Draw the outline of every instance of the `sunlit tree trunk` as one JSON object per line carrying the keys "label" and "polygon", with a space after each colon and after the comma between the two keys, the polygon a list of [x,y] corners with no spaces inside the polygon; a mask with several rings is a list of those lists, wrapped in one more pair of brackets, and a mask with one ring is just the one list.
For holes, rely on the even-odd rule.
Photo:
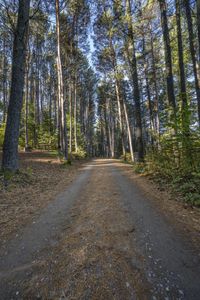
{"label": "sunlit tree trunk", "polygon": [[29,76],[30,60],[30,55],[28,52],[28,55],[26,64],[26,68],[25,85],[26,89],[25,96],[25,123],[24,121],[25,129],[25,152],[28,151],[29,151],[29,142],[28,127],[29,103]]}
{"label": "sunlit tree trunk", "polygon": [[129,119],[127,111],[127,109],[125,101],[123,102],[125,117],[127,128],[128,134],[129,146],[131,157],[132,162],[134,162],[134,153],[133,148],[132,135],[130,125]]}
{"label": "sunlit tree trunk", "polygon": [[64,96],[64,91],[63,76],[61,59],[60,42],[60,15],[59,0],[55,0],[56,8],[56,22],[57,42],[57,67],[58,87],[58,94],[59,112],[59,119],[58,117],[60,124],[60,137],[61,149],[63,153],[66,160],[68,160],[68,143],[67,138],[66,117],[65,105]]}
{"label": "sunlit tree trunk", "polygon": [[77,135],[77,79],[75,75],[74,86],[74,137],[75,149],[75,153],[79,152],[78,151]]}
{"label": "sunlit tree trunk", "polygon": [[118,109],[119,123],[120,129],[122,142],[122,146],[123,156],[125,156],[126,155],[126,151],[124,137],[123,119],[122,114],[122,109],[120,96],[119,83],[116,79],[115,86],[115,87],[117,102]]}
{"label": "sunlit tree trunk", "polygon": [[69,91],[69,116],[70,120],[68,121],[70,121],[69,128],[70,126],[69,131],[69,150],[71,155],[72,151],[72,104],[73,90],[71,80],[70,78]]}
{"label": "sunlit tree trunk", "polygon": [[110,150],[111,158],[114,158],[115,156],[115,127],[114,122],[113,109],[113,105],[112,100],[113,99],[109,98],[108,106],[109,118],[109,136]]}
{"label": "sunlit tree trunk", "polygon": [[[137,63],[135,51],[135,44],[133,27],[132,22],[132,17],[131,0],[126,0],[126,12],[128,23],[128,35],[127,56],[129,63],[131,73],[133,88],[133,95],[135,106],[136,128],[136,143],[138,155],[138,160],[143,162],[144,156],[143,133],[142,130],[141,108],[140,99],[140,93],[139,89],[138,76]],[[131,54],[129,52],[129,47],[130,43],[132,47]]]}
{"label": "sunlit tree trunk", "polygon": [[52,75],[52,70],[50,70],[50,74],[49,89],[48,88],[49,92],[49,131],[50,135],[53,134],[52,118],[52,103],[53,87],[53,79],[52,81],[53,77],[52,79],[53,73]]}

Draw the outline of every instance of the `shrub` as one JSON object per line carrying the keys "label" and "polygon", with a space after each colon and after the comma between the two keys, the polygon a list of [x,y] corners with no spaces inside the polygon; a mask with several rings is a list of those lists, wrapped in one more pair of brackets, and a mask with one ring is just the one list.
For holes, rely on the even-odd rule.
{"label": "shrub", "polygon": [[77,160],[86,158],[87,156],[87,155],[86,151],[80,148],[79,147],[77,152],[73,152],[71,153],[72,159],[77,159]]}

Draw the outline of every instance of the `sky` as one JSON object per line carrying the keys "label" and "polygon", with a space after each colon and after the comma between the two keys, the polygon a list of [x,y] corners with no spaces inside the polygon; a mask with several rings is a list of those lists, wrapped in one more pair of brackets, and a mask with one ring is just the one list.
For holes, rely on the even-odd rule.
{"label": "sky", "polygon": [[94,65],[92,60],[92,56],[95,50],[93,40],[91,34],[92,36],[91,32],[88,37],[89,47],[90,47],[90,51],[87,55],[90,66],[94,69]]}

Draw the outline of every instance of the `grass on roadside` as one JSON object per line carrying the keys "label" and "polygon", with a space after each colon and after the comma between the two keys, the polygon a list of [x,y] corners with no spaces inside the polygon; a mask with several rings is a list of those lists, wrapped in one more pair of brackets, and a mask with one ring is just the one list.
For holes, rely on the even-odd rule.
{"label": "grass on roadside", "polygon": [[147,176],[151,180],[152,180],[159,185],[160,189],[164,190],[168,190],[172,193],[176,195],[180,200],[180,198],[186,203],[193,206],[200,207],[200,171],[194,171],[189,168],[175,168],[168,162],[165,163],[165,167],[153,161],[147,160],[145,162],[139,163],[140,162],[134,163],[130,162],[130,160],[123,161],[132,165],[134,172]]}

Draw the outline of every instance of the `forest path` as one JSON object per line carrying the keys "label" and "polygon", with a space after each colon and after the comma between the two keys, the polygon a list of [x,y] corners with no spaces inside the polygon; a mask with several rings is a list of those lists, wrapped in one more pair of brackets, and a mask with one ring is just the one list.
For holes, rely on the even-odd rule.
{"label": "forest path", "polygon": [[123,164],[116,160],[94,160],[85,166],[69,188],[41,212],[40,217],[16,236],[0,253],[0,299],[61,299],[109,299],[200,299],[200,286],[199,282],[200,268],[200,257],[198,252],[191,242],[190,237],[176,225],[177,221],[166,216],[152,200],[145,196],[124,170],[131,167]]}

